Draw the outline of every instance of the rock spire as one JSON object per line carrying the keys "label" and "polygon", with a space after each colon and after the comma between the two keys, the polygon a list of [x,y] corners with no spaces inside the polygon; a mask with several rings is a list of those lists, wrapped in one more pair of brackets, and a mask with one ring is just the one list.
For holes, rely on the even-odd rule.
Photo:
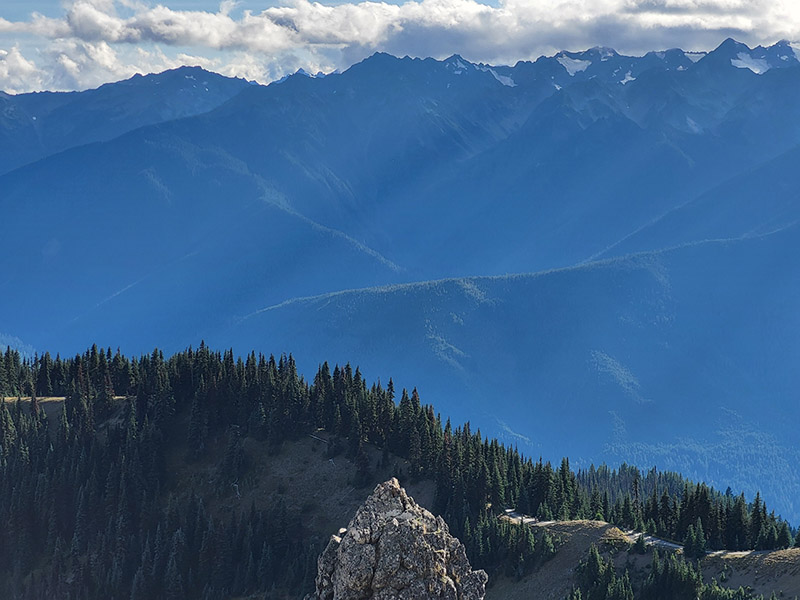
{"label": "rock spire", "polygon": [[416,504],[394,478],[379,485],[358,510],[347,528],[334,535],[319,558],[315,593],[307,596],[305,600],[421,600],[436,599],[459,600],[483,600],[487,578],[485,571],[472,571],[462,543],[450,534],[445,521]]}

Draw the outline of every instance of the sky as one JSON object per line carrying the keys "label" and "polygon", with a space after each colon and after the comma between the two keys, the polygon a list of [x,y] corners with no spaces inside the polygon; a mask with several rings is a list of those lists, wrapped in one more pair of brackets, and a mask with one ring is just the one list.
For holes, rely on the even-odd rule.
{"label": "sky", "polygon": [[142,73],[158,72],[182,65],[197,65],[223,74],[265,83],[302,68],[309,72],[342,70],[379,50],[401,56],[444,58],[457,53],[472,61],[496,64],[512,64],[565,50],[581,50],[596,46],[609,46],[624,54],[640,55],[648,51],[679,47],[685,50],[711,50],[729,36],[752,46],[772,44],[780,40],[800,41],[800,0],[394,0],[387,2],[344,0],[313,2],[306,0],[223,0],[166,0],[162,3],[145,0],[0,0],[0,89],[10,93],[46,90],[82,90]]}

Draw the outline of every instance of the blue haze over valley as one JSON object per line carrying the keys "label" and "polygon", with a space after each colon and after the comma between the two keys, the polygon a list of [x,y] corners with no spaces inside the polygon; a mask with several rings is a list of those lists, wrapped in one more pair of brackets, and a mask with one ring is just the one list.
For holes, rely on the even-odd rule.
{"label": "blue haze over valley", "polygon": [[0,94],[0,208],[4,240],[0,274],[0,340],[31,352],[74,354],[95,343],[133,353],[179,350],[203,341],[215,348],[292,354],[308,376],[323,361],[358,364],[366,377],[418,389],[422,398],[458,424],[466,420],[535,458],[653,465],[754,495],[757,488],[786,519],[800,520],[800,403],[800,260],[800,47],[784,42],[752,49],[729,38],[709,54],[672,50],[631,57],[600,47],[507,66],[476,65],[456,55],[440,62],[376,54],[341,73],[316,78],[301,72],[265,87],[187,67],[75,93]]}

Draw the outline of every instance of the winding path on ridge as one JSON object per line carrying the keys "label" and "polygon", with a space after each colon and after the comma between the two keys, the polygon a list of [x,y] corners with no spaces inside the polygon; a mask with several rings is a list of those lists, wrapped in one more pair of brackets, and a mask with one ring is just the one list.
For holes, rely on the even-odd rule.
{"label": "winding path on ridge", "polygon": [[[644,533],[633,530],[621,531],[631,544],[635,543],[640,536],[644,536],[645,543],[649,546],[675,551],[679,550],[683,551],[683,545],[656,536],[648,533]],[[561,522],[556,520],[540,521],[536,518],[528,515],[521,514],[511,509],[506,509],[501,517],[513,523],[529,525],[535,527],[539,527],[557,524]],[[706,556],[713,557],[740,557],[770,554],[771,550],[748,550],[740,551],[720,550],[706,551]]]}
{"label": "winding path on ridge", "polygon": [[[622,531],[625,536],[631,544],[635,543],[640,536],[644,536],[645,542],[648,546],[652,546],[672,550],[683,550],[683,545],[649,534],[639,532],[632,530]],[[536,518],[528,515],[521,514],[511,509],[506,509],[502,517],[511,522],[517,524],[522,524],[537,527],[552,525],[561,522],[556,520],[544,521],[540,521]],[[728,551],[718,551],[710,554],[723,554]]]}

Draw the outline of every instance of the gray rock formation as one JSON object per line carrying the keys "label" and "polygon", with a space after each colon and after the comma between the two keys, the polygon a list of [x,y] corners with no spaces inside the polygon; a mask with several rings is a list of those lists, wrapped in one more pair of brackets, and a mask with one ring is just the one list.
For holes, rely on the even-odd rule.
{"label": "gray rock formation", "polygon": [[419,600],[436,599],[459,600],[483,600],[488,576],[483,570],[473,571],[466,556],[464,547],[458,539],[450,535],[446,523],[415,503],[394,478],[374,488],[374,492],[358,510],[347,528],[334,535],[319,558],[315,593],[307,596],[305,600]]}

